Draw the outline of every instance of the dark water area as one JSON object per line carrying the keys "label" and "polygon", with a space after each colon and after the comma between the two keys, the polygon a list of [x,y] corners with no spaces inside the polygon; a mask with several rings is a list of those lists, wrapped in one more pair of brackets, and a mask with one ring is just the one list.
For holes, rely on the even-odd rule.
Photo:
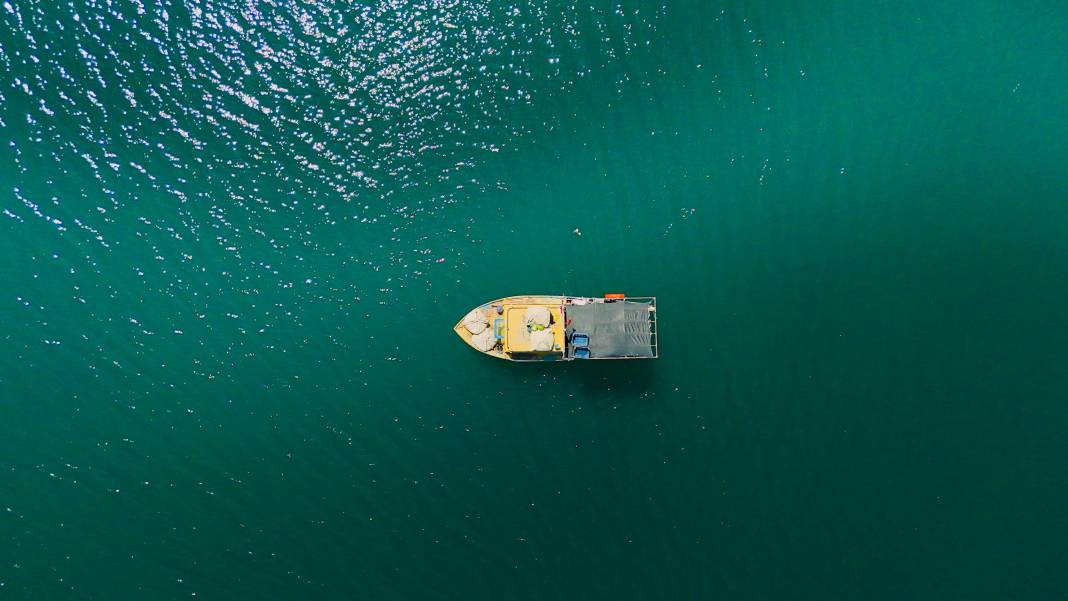
{"label": "dark water area", "polygon": [[[1065,596],[1068,553],[1068,352],[1068,169],[1068,5],[1055,2],[867,2],[797,5],[775,2],[263,2],[228,0],[5,0],[0,15],[0,599],[1051,599]],[[513,294],[606,294],[657,295],[661,358],[654,361],[523,365],[480,357],[452,334],[454,322],[481,302]]]}

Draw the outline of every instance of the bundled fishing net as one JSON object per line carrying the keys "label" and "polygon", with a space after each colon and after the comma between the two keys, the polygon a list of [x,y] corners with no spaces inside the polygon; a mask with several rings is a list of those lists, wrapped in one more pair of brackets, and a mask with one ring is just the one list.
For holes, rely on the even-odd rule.
{"label": "bundled fishing net", "polygon": [[465,327],[471,334],[476,335],[486,331],[488,327],[488,323],[485,314],[479,309],[474,309],[464,317],[463,324]]}
{"label": "bundled fishing net", "polygon": [[472,342],[477,349],[484,352],[491,350],[496,345],[497,341],[491,328],[485,328],[483,331],[476,335],[472,336]]}
{"label": "bundled fishing net", "polygon": [[543,328],[548,328],[551,320],[551,314],[548,308],[543,306],[533,306],[528,308],[527,309],[525,315],[525,323],[528,327],[533,326],[540,326]]}
{"label": "bundled fishing net", "polygon": [[531,332],[530,335],[531,350],[536,351],[549,351],[553,349],[554,343],[554,337],[553,332],[549,329],[545,329]]}

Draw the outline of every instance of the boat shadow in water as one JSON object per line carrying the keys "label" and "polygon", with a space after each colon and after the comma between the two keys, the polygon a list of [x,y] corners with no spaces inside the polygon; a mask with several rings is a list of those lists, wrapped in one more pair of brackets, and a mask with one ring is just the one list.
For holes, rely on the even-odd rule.
{"label": "boat shadow in water", "polygon": [[625,360],[537,362],[521,363],[494,360],[486,362],[485,366],[504,379],[531,381],[539,382],[550,386],[556,398],[572,395],[588,401],[612,401],[618,404],[622,399],[644,400],[655,387],[657,361]]}
{"label": "boat shadow in water", "polygon": [[562,365],[550,366],[546,366],[545,372],[549,375],[555,375],[564,386],[571,385],[576,388],[575,392],[593,400],[608,398],[615,399],[649,391],[654,387],[657,361],[623,360],[606,360],[604,361],[572,361]]}

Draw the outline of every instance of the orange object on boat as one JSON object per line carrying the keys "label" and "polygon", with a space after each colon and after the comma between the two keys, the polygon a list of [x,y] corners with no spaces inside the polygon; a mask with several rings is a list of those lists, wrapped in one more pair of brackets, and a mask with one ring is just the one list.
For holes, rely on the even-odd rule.
{"label": "orange object on boat", "polygon": [[604,296],[605,299],[622,299],[626,298],[626,295],[622,293],[606,293]]}

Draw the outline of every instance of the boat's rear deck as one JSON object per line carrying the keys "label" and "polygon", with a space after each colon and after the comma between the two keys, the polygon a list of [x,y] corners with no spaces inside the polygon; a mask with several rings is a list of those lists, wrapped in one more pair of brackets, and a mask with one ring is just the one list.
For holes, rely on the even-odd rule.
{"label": "boat's rear deck", "polygon": [[[576,299],[566,308],[567,322],[566,339],[570,342],[566,353],[570,357],[583,358],[576,350],[582,350],[587,359],[617,359],[656,358],[658,354],[656,327],[655,298],[649,297],[636,297],[616,299]],[[576,340],[582,340],[582,348],[578,349]]]}

